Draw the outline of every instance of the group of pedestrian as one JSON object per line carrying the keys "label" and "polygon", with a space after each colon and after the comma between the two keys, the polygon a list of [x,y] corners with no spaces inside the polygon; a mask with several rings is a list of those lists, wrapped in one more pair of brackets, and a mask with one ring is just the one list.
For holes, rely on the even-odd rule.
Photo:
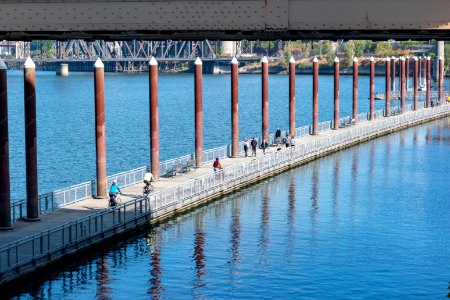
{"label": "group of pedestrian", "polygon": [[255,137],[253,137],[250,142],[247,138],[245,138],[243,143],[244,147],[244,151],[246,158],[248,155],[248,151],[250,148],[251,146],[252,153],[252,157],[255,156],[256,158],[256,151],[258,144],[258,142]]}

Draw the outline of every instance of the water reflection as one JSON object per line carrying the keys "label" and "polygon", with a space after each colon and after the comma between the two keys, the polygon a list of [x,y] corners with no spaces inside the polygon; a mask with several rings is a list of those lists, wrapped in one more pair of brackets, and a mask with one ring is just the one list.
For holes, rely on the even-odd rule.
{"label": "water reflection", "polygon": [[196,277],[194,284],[194,291],[205,286],[205,282],[203,277],[206,273],[205,268],[205,260],[206,260],[204,252],[205,240],[205,233],[203,230],[203,218],[201,213],[198,213],[196,216],[195,232],[194,253],[192,257],[195,263]]}
{"label": "water reflection", "polygon": [[237,272],[239,264],[239,249],[241,229],[240,220],[240,212],[242,200],[242,197],[235,197],[232,201],[232,213],[231,217],[232,219],[230,227],[231,241],[231,259],[230,274],[232,277],[234,283],[239,274]]}
{"label": "water reflection", "polygon": [[162,239],[161,234],[162,228],[159,226],[151,230],[153,231],[149,236],[149,243],[152,247],[151,254],[151,259],[150,263],[151,269],[150,276],[151,274],[150,283],[150,287],[148,292],[152,297],[152,299],[160,299],[162,291],[164,290],[161,279],[161,272],[162,274],[161,265],[161,257]]}
{"label": "water reflection", "polygon": [[270,202],[269,191],[269,183],[267,182],[263,184],[262,195],[261,218],[261,235],[260,239],[261,257],[261,262],[263,265],[267,265],[268,259],[267,254],[267,250],[269,242],[269,219],[270,215],[269,206]]}
{"label": "water reflection", "polygon": [[292,254],[295,247],[295,236],[296,232],[295,228],[296,218],[296,206],[295,208],[296,200],[296,192],[295,177],[292,171],[289,174],[289,182],[288,199],[288,212],[287,216],[288,224],[288,232],[286,244],[287,255],[288,262],[291,262]]}
{"label": "water reflection", "polygon": [[338,153],[334,156],[335,160],[335,165],[333,171],[333,220],[336,227],[339,223],[339,217],[338,213],[339,205],[338,197],[339,193],[339,184],[340,168],[341,158],[340,153]]}
{"label": "water reflection", "polygon": [[97,268],[96,273],[96,277],[97,287],[96,296],[98,299],[107,300],[112,299],[110,294],[111,292],[111,286],[110,288],[111,281],[109,271],[109,264],[107,258],[108,257],[102,256],[97,260],[96,264]]}

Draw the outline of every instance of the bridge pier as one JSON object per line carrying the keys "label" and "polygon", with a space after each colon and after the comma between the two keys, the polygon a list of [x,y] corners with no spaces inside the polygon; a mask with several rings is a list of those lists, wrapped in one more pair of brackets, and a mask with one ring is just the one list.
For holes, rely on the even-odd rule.
{"label": "bridge pier", "polygon": [[68,76],[69,74],[68,64],[64,63],[63,63],[58,66],[57,65],[56,75],[64,76]]}
{"label": "bridge pier", "polygon": [[7,67],[0,57],[0,230],[8,230],[12,229],[11,223],[10,186],[9,149],[8,124],[8,111],[7,88]]}
{"label": "bridge pier", "polygon": [[438,101],[441,102],[442,100],[443,81],[443,75],[444,77],[443,70],[443,58],[441,57],[439,57],[438,62],[439,67],[438,69],[439,73],[438,82]]}
{"label": "bridge pier", "polygon": [[159,168],[160,163],[159,160],[159,130],[158,97],[158,64],[154,57],[152,57],[149,64],[149,85],[150,89],[149,93],[150,99],[149,107],[150,127],[150,141],[151,157],[150,162],[151,170],[150,170],[155,179],[158,179],[160,171]]}
{"label": "bridge pier", "polygon": [[387,57],[385,63],[385,73],[386,71],[385,78],[385,117],[389,117],[390,115],[390,70],[390,59],[391,58]]}
{"label": "bridge pier", "polygon": [[269,112],[268,108],[269,104],[268,99],[269,101],[268,88],[268,61],[266,57],[263,57],[261,61],[262,73],[262,135],[261,137],[267,141],[269,136],[268,131],[268,116]]}
{"label": "bridge pier", "polygon": [[196,166],[200,168],[203,164],[203,140],[202,117],[202,62],[198,57],[195,62],[195,73],[194,80],[195,92],[194,90],[195,96],[195,148]]}
{"label": "bridge pier", "polygon": [[239,134],[238,101],[238,62],[234,56],[230,64],[231,66],[231,128],[232,133],[231,140],[231,157],[239,157]]}
{"label": "bridge pier", "polygon": [[418,108],[418,68],[418,58],[416,57],[414,57],[413,81],[414,95],[413,109],[415,112]]}
{"label": "bridge pier", "polygon": [[[445,46],[445,45],[444,41],[436,41],[435,46],[435,58],[439,58],[439,57],[443,59],[444,58],[445,50],[444,52]],[[439,68],[439,63],[437,59],[434,62],[434,72],[433,77],[436,81],[438,80],[440,75]]]}
{"label": "bridge pier", "polygon": [[319,132],[318,127],[318,113],[319,115],[318,106],[318,82],[319,68],[318,61],[317,57],[314,57],[313,62],[313,112],[312,117],[313,121],[312,124],[313,128],[312,133],[314,135],[318,135]]}
{"label": "bridge pier", "polygon": [[37,146],[36,123],[36,86],[35,65],[29,56],[24,65],[24,91],[25,101],[24,105],[25,113],[25,134],[26,156],[26,175],[27,197],[27,214],[26,221],[39,221],[38,187],[37,170]]}
{"label": "bridge pier", "polygon": [[295,61],[293,57],[291,57],[289,61],[289,133],[295,137],[295,120],[296,122],[295,116],[296,106],[295,108],[296,103],[295,86]]}
{"label": "bridge pier", "polygon": [[105,118],[104,95],[104,66],[99,57],[94,65],[94,80],[95,98],[95,102],[96,146],[96,176],[97,174],[96,183],[96,194],[95,198],[107,198],[106,171],[106,139]]}
{"label": "bridge pier", "polygon": [[374,63],[374,59],[372,56],[370,59],[370,113],[370,118],[371,122],[375,118],[374,111],[375,113],[374,104],[374,92],[375,90],[374,85],[375,67]]}
{"label": "bridge pier", "polygon": [[353,119],[355,124],[357,123],[358,119],[358,59],[354,56],[353,63],[353,98],[352,117]]}

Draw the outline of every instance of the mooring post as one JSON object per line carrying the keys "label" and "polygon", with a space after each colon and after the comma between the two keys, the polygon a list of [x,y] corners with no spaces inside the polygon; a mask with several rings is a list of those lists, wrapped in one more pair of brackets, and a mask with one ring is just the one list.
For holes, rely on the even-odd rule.
{"label": "mooring post", "polygon": [[232,140],[231,147],[231,157],[239,157],[239,125],[238,120],[239,122],[238,113],[238,60],[234,57],[231,62],[231,121],[231,129],[232,133],[231,140]]}
{"label": "mooring post", "polygon": [[402,114],[404,112],[405,96],[405,59],[406,58],[402,57],[400,59],[400,98],[401,96],[400,102],[401,110]]}
{"label": "mooring post", "polygon": [[294,136],[295,136],[295,107],[296,103],[295,90],[296,86],[295,85],[295,61],[293,57],[291,57],[289,61],[289,133]]}
{"label": "mooring post", "polygon": [[39,214],[38,196],[37,151],[36,117],[36,84],[35,65],[29,56],[24,64],[24,92],[25,128],[26,163],[26,175],[27,197],[27,221],[35,221],[39,220],[38,214]]}
{"label": "mooring post", "polygon": [[266,57],[263,57],[261,61],[262,73],[262,139],[266,139],[267,142],[268,140],[268,104],[269,106],[268,97],[268,61]]}
{"label": "mooring post", "polygon": [[318,135],[319,131],[318,124],[318,117],[319,113],[318,104],[318,81],[319,69],[319,65],[317,57],[314,57],[313,62],[313,135]]}
{"label": "mooring post", "polygon": [[155,179],[159,178],[160,174],[159,135],[159,118],[158,87],[158,64],[155,58],[152,56],[149,65],[149,71],[150,103],[149,107],[150,125],[150,143],[151,155],[150,160],[151,170],[150,170]]}
{"label": "mooring post", "polygon": [[352,117],[355,125],[358,121],[358,60],[355,56],[353,59],[353,94]]}
{"label": "mooring post", "polygon": [[337,130],[338,128],[339,130],[339,121],[340,115],[339,117],[340,93],[340,73],[339,75],[340,69],[340,62],[338,57],[336,55],[334,62],[334,124],[333,129]]}
{"label": "mooring post", "polygon": [[426,106],[427,108],[431,106],[431,60],[429,56],[426,59]]}
{"label": "mooring post", "polygon": [[422,57],[419,57],[418,60],[419,67],[418,68],[418,86],[420,87],[422,80],[422,70],[421,72],[422,68]]}
{"label": "mooring post", "polygon": [[391,75],[391,90],[395,92],[396,86],[395,87],[396,73],[396,60],[394,56],[392,56],[391,59],[391,66],[392,70]]}
{"label": "mooring post", "polygon": [[385,74],[386,72],[385,79],[385,117],[389,117],[390,115],[390,59],[391,58],[387,57],[385,63]]}
{"label": "mooring post", "polygon": [[104,87],[104,65],[98,57],[94,65],[94,78],[95,100],[95,113],[96,147],[96,171],[97,179],[96,177],[97,189],[95,198],[107,198],[106,166],[106,133],[105,122]]}
{"label": "mooring post", "polygon": [[0,57],[0,230],[8,230],[12,229],[11,223],[10,190],[10,178],[9,155],[8,117],[7,83],[7,67],[3,60]]}
{"label": "mooring post", "polygon": [[425,86],[426,84],[427,78],[426,73],[427,75],[427,64],[428,66],[427,61],[428,63],[427,58],[428,57],[423,56],[423,82]]}
{"label": "mooring post", "polygon": [[415,112],[418,108],[418,58],[416,57],[414,57],[413,81],[414,95],[413,109]]}
{"label": "mooring post", "polygon": [[375,69],[375,65],[373,55],[370,59],[370,120],[374,120],[375,119],[374,112],[375,114],[374,105],[374,83]]}
{"label": "mooring post", "polygon": [[200,168],[203,164],[203,140],[202,117],[202,62],[198,56],[194,64],[195,64],[195,74],[194,78],[195,92],[195,148],[196,166]]}
{"label": "mooring post", "polygon": [[439,57],[438,64],[439,62],[439,72],[438,89],[438,101],[439,103],[442,101],[443,79],[443,61],[442,57]]}
{"label": "mooring post", "polygon": [[409,88],[409,81],[410,65],[410,60],[409,56],[406,57],[405,66],[405,76],[406,90],[410,89]]}

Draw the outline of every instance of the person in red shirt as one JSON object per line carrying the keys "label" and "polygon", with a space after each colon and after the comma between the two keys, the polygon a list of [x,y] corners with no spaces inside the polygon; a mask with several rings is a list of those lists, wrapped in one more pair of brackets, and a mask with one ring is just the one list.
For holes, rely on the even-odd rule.
{"label": "person in red shirt", "polygon": [[213,164],[214,172],[218,172],[218,171],[222,170],[222,166],[221,165],[218,157],[217,157]]}

